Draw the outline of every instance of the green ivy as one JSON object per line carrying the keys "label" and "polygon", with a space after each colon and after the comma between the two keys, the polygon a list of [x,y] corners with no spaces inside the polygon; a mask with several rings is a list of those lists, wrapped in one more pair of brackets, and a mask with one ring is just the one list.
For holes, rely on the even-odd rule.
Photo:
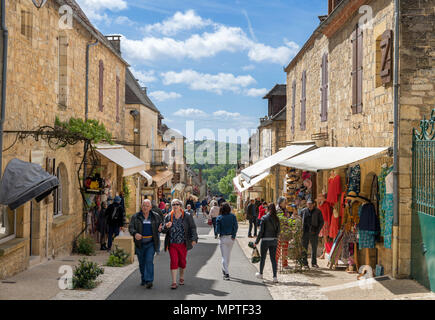
{"label": "green ivy", "polygon": [[129,202],[130,198],[131,192],[128,185],[128,181],[126,177],[124,177],[123,180],[123,185],[124,201],[125,209],[128,209],[130,204]]}
{"label": "green ivy", "polygon": [[106,141],[111,144],[115,144],[112,141],[112,134],[107,130],[103,124],[96,120],[88,119],[86,121],[80,118],[71,118],[67,121],[63,122],[56,116],[55,122],[55,126],[63,129],[70,134],[75,134],[88,140],[93,143],[98,143],[102,141]]}

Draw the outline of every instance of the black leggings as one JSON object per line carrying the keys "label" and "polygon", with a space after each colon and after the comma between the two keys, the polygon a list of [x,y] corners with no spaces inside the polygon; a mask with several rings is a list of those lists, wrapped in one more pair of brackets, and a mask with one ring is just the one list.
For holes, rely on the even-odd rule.
{"label": "black leggings", "polygon": [[269,250],[270,257],[272,265],[273,273],[273,277],[277,277],[277,263],[276,259],[277,245],[277,240],[262,240],[260,250],[261,259],[260,262],[260,274],[263,274],[267,252]]}

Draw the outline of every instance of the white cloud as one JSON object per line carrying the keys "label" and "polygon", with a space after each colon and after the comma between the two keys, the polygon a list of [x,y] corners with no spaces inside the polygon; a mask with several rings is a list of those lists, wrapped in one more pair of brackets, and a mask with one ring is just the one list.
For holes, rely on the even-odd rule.
{"label": "white cloud", "polygon": [[250,71],[255,69],[255,66],[253,65],[245,65],[247,66],[243,66],[242,69],[244,71]]}
{"label": "white cloud", "polygon": [[[201,34],[194,34],[184,40],[180,40],[166,36],[164,37],[146,36],[140,40],[134,40],[123,37],[123,49],[126,55],[127,59],[135,61],[153,61],[164,58],[173,58],[181,60],[186,58],[197,59],[216,56],[220,52],[247,52],[250,60],[257,62],[265,62],[278,63],[283,65],[289,62],[292,57],[297,53],[299,46],[295,43],[284,39],[284,45],[275,48],[252,40],[247,35],[241,28],[227,26],[220,24],[213,24],[214,30],[211,32],[205,32]],[[188,28],[194,24],[181,23],[165,26],[165,22],[149,26],[146,28],[159,30],[167,34],[173,33],[179,30]],[[201,21],[205,20],[195,15]]]}
{"label": "white cloud", "polygon": [[207,114],[203,111],[198,109],[191,108],[187,108],[189,109],[181,109],[174,113],[175,116],[186,117],[204,116]]}
{"label": "white cloud", "polygon": [[143,30],[148,33],[152,33],[154,32],[162,34],[166,36],[171,36],[176,34],[180,31],[190,30],[196,28],[202,28],[209,25],[214,23],[210,20],[206,20],[196,14],[194,10],[188,10],[183,13],[181,12],[177,12],[171,17],[163,21],[164,22],[145,26]]}
{"label": "white cloud", "polygon": [[118,16],[115,20],[114,22],[117,24],[122,25],[126,25],[131,26],[136,25],[136,22],[129,19],[128,17],[124,16]]}
{"label": "white cloud", "polygon": [[145,86],[149,83],[157,81],[157,79],[155,75],[155,71],[153,70],[147,71],[143,71],[135,70],[135,69],[131,67],[130,69],[134,76],[138,79],[140,84],[143,86]]}
{"label": "white cloud", "polygon": [[152,92],[148,95],[150,96],[158,101],[163,101],[171,99],[176,99],[182,97],[182,95],[175,92],[156,91]]}
{"label": "white cloud", "polygon": [[215,112],[214,111],[213,116],[217,117],[232,118],[236,118],[240,117],[240,113],[233,113],[223,110],[219,110]]}
{"label": "white cloud", "polygon": [[265,88],[258,89],[256,88],[251,88],[244,91],[244,94],[248,96],[255,97],[264,96],[269,91]]}
{"label": "white cloud", "polygon": [[185,84],[189,85],[189,88],[193,90],[201,90],[221,94],[225,91],[230,91],[236,93],[240,92],[242,87],[244,88],[256,82],[254,78],[250,75],[242,76],[235,76],[232,74],[225,73],[213,74],[205,74],[192,70],[183,70],[179,73],[172,71],[166,72],[161,74],[164,85],[179,84]]}
{"label": "white cloud", "polygon": [[120,0],[116,1],[110,0],[76,0],[85,13],[90,19],[98,22],[103,21],[107,23],[111,21],[107,14],[103,13],[105,10],[116,11],[127,9],[127,0]]}

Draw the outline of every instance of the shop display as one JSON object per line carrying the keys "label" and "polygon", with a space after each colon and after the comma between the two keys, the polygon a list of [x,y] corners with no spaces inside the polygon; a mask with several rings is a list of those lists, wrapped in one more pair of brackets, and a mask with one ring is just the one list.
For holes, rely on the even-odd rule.
{"label": "shop display", "polygon": [[357,166],[351,167],[348,170],[348,177],[347,184],[348,186],[347,193],[354,192],[358,195],[360,192],[361,171],[360,165],[355,165]]}

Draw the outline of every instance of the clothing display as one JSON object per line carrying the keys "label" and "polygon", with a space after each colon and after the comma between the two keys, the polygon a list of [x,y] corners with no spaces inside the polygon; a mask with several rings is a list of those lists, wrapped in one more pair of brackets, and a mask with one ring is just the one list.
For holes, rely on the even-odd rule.
{"label": "clothing display", "polygon": [[379,218],[380,222],[381,236],[385,236],[384,231],[385,233],[385,220],[387,207],[384,201],[386,193],[386,178],[391,172],[392,174],[393,167],[389,167],[391,168],[382,168],[380,175],[378,176],[379,194],[380,207],[379,210]]}
{"label": "clothing display", "polygon": [[385,170],[385,174],[387,174],[383,182],[384,183],[382,191],[380,206],[380,222],[381,234],[384,238],[384,247],[390,249],[392,241],[393,213],[393,171],[392,173],[393,166]]}
{"label": "clothing display", "polygon": [[349,168],[348,178],[347,185],[348,183],[348,188],[347,192],[354,192],[359,195],[360,191],[361,171],[360,165],[356,165],[356,166]]}
{"label": "clothing display", "polygon": [[358,216],[359,214],[360,220],[358,225],[359,245],[359,249],[368,248],[375,248],[376,239],[380,232],[379,219],[376,213],[375,206],[371,203],[365,203],[359,207]]}
{"label": "clothing display", "polygon": [[328,181],[328,186],[327,199],[326,199],[331,205],[335,205],[339,200],[342,190],[341,183],[341,179],[339,175],[335,175],[335,176],[329,178]]}
{"label": "clothing display", "polygon": [[358,236],[359,234],[359,240],[358,245],[359,243],[359,249],[368,248],[375,248],[376,237],[376,233],[375,231],[359,230]]}

